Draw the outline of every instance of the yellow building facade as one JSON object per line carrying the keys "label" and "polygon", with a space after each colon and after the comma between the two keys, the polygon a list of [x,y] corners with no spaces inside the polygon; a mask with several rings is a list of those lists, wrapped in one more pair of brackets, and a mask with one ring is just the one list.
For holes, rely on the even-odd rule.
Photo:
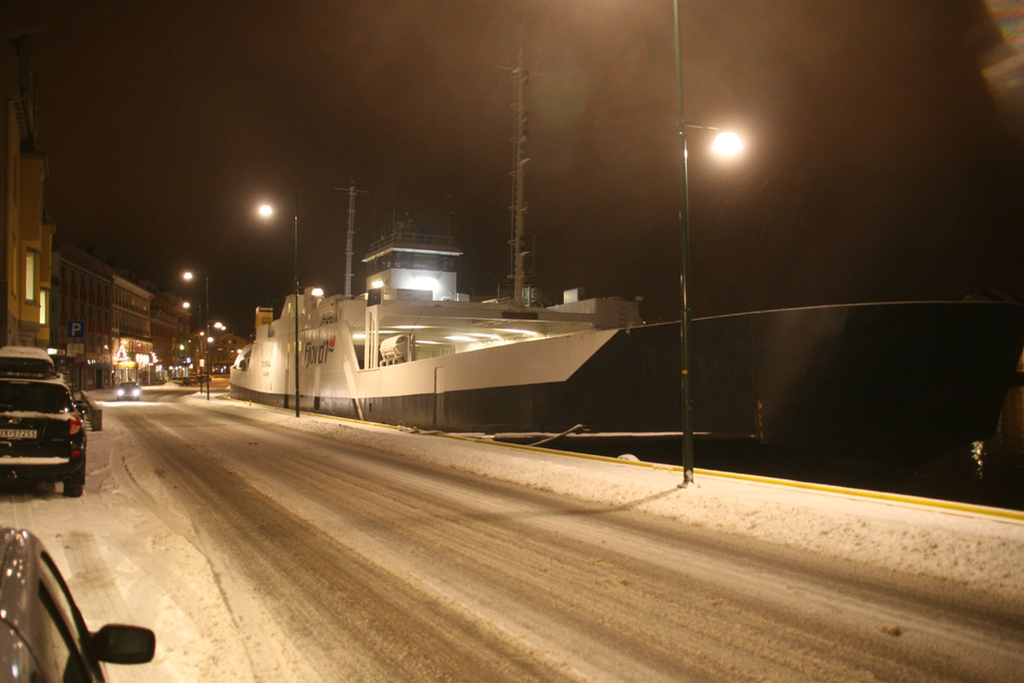
{"label": "yellow building facade", "polygon": [[0,323],[3,327],[2,343],[46,347],[50,337],[52,246],[55,225],[47,216],[44,203],[47,169],[45,153],[38,147],[35,124],[36,101],[31,68],[31,42],[27,35],[10,42],[15,54],[4,54],[3,83],[5,99],[4,144],[5,159],[3,280],[5,285],[4,314]]}

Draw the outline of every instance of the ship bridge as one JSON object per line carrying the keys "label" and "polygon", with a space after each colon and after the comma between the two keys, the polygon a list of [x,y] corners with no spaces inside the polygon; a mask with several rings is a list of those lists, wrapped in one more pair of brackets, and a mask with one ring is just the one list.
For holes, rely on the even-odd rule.
{"label": "ship bridge", "polygon": [[425,301],[452,301],[465,300],[465,295],[461,299],[457,291],[457,261],[463,252],[455,245],[452,236],[433,234],[429,229],[415,224],[413,219],[397,223],[393,232],[372,244],[367,254],[362,260],[367,266],[366,289],[370,305],[386,300]]}

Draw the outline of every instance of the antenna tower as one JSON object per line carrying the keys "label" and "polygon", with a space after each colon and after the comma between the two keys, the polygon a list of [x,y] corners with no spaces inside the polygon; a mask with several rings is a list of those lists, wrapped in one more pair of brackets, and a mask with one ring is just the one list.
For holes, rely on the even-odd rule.
{"label": "antenna tower", "polygon": [[348,222],[346,252],[345,291],[344,295],[346,299],[352,299],[352,279],[353,275],[352,270],[353,248],[354,233],[355,199],[357,193],[367,193],[367,191],[355,189],[354,175],[350,177],[350,185],[346,188],[333,188],[336,190],[347,191],[349,195]]}
{"label": "antenna tower", "polygon": [[513,283],[513,300],[515,308],[523,309],[524,269],[523,259],[529,253],[523,250],[526,208],[524,195],[525,185],[525,165],[530,160],[526,155],[526,146],[528,134],[528,113],[525,109],[524,89],[529,77],[529,71],[523,67],[522,46],[518,52],[518,66],[512,70],[514,89],[514,135],[512,139],[513,157],[513,203],[511,207],[512,219],[510,247],[511,259],[511,271],[510,278]]}

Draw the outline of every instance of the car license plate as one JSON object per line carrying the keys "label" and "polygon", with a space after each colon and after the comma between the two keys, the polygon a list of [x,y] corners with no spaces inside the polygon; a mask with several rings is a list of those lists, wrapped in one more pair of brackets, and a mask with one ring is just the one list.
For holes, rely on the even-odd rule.
{"label": "car license plate", "polygon": [[24,429],[0,429],[0,439],[35,439],[37,435],[36,430]]}

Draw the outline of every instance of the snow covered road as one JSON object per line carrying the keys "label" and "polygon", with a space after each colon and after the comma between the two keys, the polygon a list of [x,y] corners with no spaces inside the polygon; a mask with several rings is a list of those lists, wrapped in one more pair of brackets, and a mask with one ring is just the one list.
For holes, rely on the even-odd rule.
{"label": "snow covered road", "polygon": [[104,431],[91,433],[86,497],[75,500],[41,492],[3,491],[0,521],[36,531],[53,551],[91,625],[124,620],[152,627],[158,632],[157,662],[112,670],[114,681],[254,681],[595,680],[606,681],[879,680],[1018,681],[1024,672],[1024,525],[1016,521],[698,475],[698,486],[678,490],[679,475],[663,469],[581,459],[366,426],[219,401],[184,399],[181,391],[148,389],[142,404],[107,404]]}

